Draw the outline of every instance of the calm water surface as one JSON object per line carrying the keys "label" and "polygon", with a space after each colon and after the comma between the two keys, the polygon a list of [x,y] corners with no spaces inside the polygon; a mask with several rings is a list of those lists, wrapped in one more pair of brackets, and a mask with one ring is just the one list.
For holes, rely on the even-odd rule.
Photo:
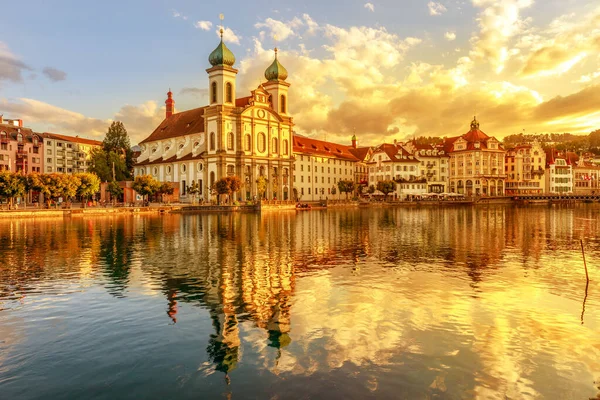
{"label": "calm water surface", "polygon": [[[311,399],[403,398],[408,399],[584,399],[600,397],[600,209],[596,205],[573,206],[348,210],[235,215],[176,215],[0,221],[0,398],[5,399]],[[584,241],[591,282],[587,289],[579,239]]]}

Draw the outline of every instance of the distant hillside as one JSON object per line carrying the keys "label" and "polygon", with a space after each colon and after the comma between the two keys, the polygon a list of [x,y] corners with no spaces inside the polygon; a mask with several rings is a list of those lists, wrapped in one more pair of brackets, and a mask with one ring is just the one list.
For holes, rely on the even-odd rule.
{"label": "distant hillside", "polygon": [[577,153],[584,152],[591,152],[595,154],[600,154],[600,129],[591,132],[589,135],[574,135],[570,133],[530,134],[515,134],[506,136],[503,140],[505,147],[509,148],[521,143],[531,142],[537,139],[545,149],[551,147],[561,150],[569,150]]}

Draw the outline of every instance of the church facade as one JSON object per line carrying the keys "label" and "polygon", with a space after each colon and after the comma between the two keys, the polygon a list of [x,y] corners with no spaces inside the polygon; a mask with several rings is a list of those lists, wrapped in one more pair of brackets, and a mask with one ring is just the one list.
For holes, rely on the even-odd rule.
{"label": "church facade", "polygon": [[216,181],[227,176],[238,176],[244,185],[236,196],[238,201],[262,197],[269,199],[287,200],[292,199],[293,183],[292,179],[293,153],[293,120],[288,111],[288,89],[290,84],[286,82],[288,73],[278,60],[276,48],[274,61],[265,71],[265,82],[261,84],[246,97],[236,97],[236,77],[238,70],[234,68],[235,58],[223,41],[221,31],[221,41],[209,57],[211,67],[207,69],[209,90],[209,105],[182,112],[175,112],[171,90],[167,94],[165,119],[147,138],[140,142],[141,151],[134,169],[135,176],[150,174],[162,182],[178,183],[180,196],[184,201],[193,182],[199,185],[200,192],[198,197],[209,200]]}

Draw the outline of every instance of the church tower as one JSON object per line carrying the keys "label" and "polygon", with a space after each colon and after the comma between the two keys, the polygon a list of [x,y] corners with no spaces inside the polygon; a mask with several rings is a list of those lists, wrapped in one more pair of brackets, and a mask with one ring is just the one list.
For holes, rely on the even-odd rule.
{"label": "church tower", "polygon": [[209,106],[220,105],[235,106],[235,97],[236,77],[238,70],[232,67],[235,62],[235,56],[227,47],[223,41],[223,28],[221,27],[220,32],[221,36],[221,40],[218,46],[209,56],[209,61],[212,67],[206,70],[209,77]]}
{"label": "church tower", "polygon": [[175,110],[174,106],[175,102],[172,98],[172,93],[170,88],[167,94],[167,100],[165,101],[166,109],[166,117],[167,119],[171,117],[175,112]]}
{"label": "church tower", "polygon": [[278,49],[274,48],[275,58],[272,64],[265,70],[265,77],[268,81],[262,85],[271,96],[273,109],[282,116],[289,116],[288,101],[288,89],[290,84],[284,81],[288,78],[288,72],[278,60]]}

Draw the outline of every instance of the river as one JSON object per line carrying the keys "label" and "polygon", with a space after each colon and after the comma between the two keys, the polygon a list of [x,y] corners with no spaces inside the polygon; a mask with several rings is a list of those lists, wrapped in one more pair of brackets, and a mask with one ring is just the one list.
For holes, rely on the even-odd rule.
{"label": "river", "polygon": [[[600,395],[600,207],[591,204],[571,206],[507,206],[439,208],[392,208],[239,214],[148,215],[46,219],[0,220],[0,399],[308,399],[589,399]],[[584,245],[590,281],[587,287],[580,239]]]}

